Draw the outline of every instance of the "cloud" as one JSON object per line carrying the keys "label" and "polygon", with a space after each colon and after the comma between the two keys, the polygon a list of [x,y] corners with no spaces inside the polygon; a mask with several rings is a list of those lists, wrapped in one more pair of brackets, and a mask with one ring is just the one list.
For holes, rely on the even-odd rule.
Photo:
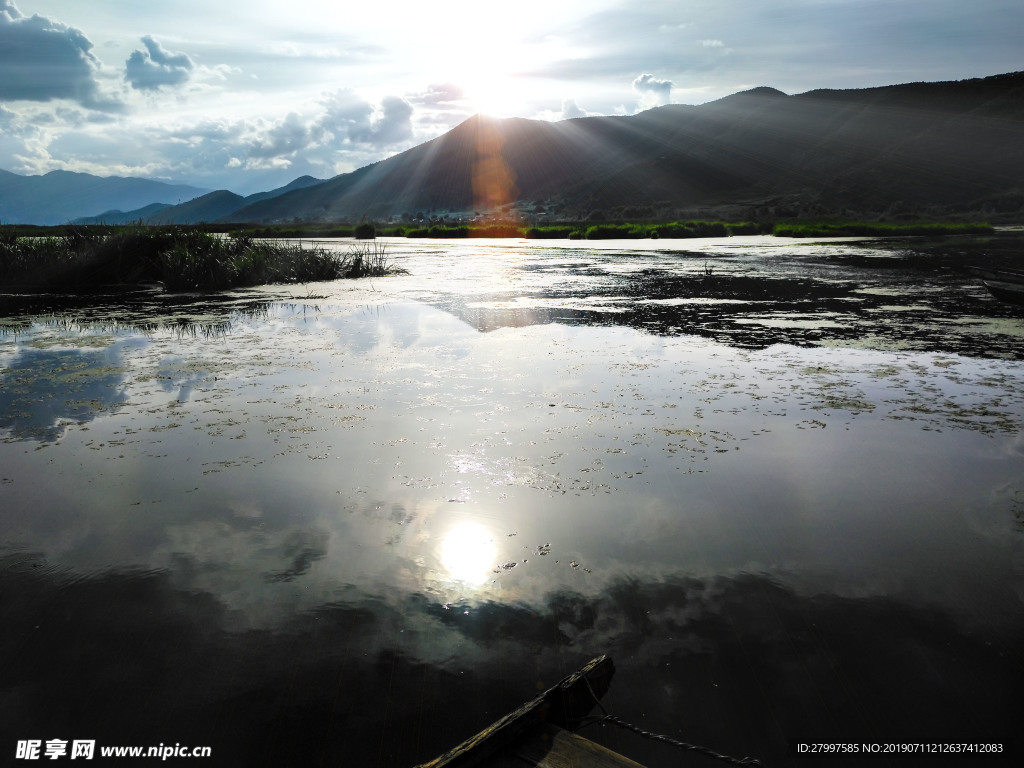
{"label": "cloud", "polygon": [[324,103],[325,111],[322,121],[323,126],[335,136],[342,140],[361,141],[362,137],[369,134],[374,105],[360,97],[349,89],[341,89],[329,95]]}
{"label": "cloud", "polygon": [[69,99],[89,108],[103,110],[118,110],[123,106],[115,100],[101,95],[97,81],[100,63],[91,52],[93,45],[82,31],[37,15],[25,17],[12,0],[0,0],[0,101],[49,101],[57,99]]}
{"label": "cloud", "polygon": [[[4,367],[21,382],[31,382],[30,386],[15,392],[13,397],[5,398],[0,408],[0,426],[18,439],[52,443],[64,434],[68,423],[91,421],[106,406],[117,402],[125,396],[124,375],[111,366],[119,359],[124,343],[118,342],[103,350],[27,349],[19,352]],[[84,378],[74,384],[56,381],[47,373],[67,365],[103,368],[111,372],[94,377]]]}
{"label": "cloud", "polygon": [[634,79],[632,84],[634,89],[642,93],[653,93],[662,96],[667,100],[670,96],[671,90],[674,85],[672,81],[659,79],[648,73],[644,73]]}
{"label": "cloud", "polygon": [[379,116],[374,119],[371,129],[372,143],[384,145],[395,144],[412,138],[412,124],[411,119],[413,112],[413,106],[404,99],[396,96],[387,96],[382,100]]}
{"label": "cloud", "polygon": [[348,89],[341,89],[329,95],[325,103],[325,112],[319,124],[339,142],[374,145],[380,147],[401,143],[413,137],[412,123],[413,107],[406,99],[396,96],[386,96],[377,107]]}
{"label": "cloud", "polygon": [[132,87],[139,90],[156,90],[163,86],[173,86],[180,85],[188,81],[195,67],[194,63],[188,55],[183,53],[173,53],[165,49],[151,35],[141,38],[146,50],[135,50],[126,61],[125,70],[125,77]]}
{"label": "cloud", "polygon": [[444,83],[442,84],[433,84],[429,85],[427,91],[409,97],[412,102],[428,105],[439,106],[463,100],[464,96],[463,88],[453,83]]}
{"label": "cloud", "polygon": [[16,19],[25,18],[12,0],[0,0],[0,21],[12,21]]}
{"label": "cloud", "polygon": [[[324,178],[370,164],[395,148],[403,149],[417,140],[412,130],[417,110],[405,99],[392,95],[374,102],[349,91],[340,91],[330,95],[309,111],[296,109],[281,117],[257,118],[211,117],[195,122],[187,120],[167,120],[140,127],[128,120],[112,126],[97,124],[109,116],[72,105],[0,107],[0,167],[23,173],[39,174],[58,169],[105,175],[138,176],[185,182],[247,194],[283,185],[302,173]],[[199,79],[202,67],[198,66],[194,78]]]}
{"label": "cloud", "polygon": [[656,78],[651,73],[643,73],[634,79],[632,83],[633,89],[641,94],[639,109],[645,109],[670,103],[671,99],[671,91],[674,86],[673,81]]}
{"label": "cloud", "polygon": [[263,158],[281,157],[294,154],[305,149],[318,142],[323,137],[323,128],[318,125],[307,125],[297,113],[291,112],[284,120],[267,131],[258,139],[254,141],[248,152],[250,157]]}
{"label": "cloud", "polygon": [[569,119],[589,116],[588,113],[580,107],[575,100],[575,99],[563,99],[560,119]]}

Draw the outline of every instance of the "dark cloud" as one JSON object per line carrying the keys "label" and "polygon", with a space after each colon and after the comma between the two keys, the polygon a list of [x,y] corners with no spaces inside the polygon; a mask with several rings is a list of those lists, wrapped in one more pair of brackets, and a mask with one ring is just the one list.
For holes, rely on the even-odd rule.
{"label": "dark cloud", "polygon": [[147,50],[136,50],[127,58],[125,77],[132,87],[139,90],[155,90],[163,86],[173,86],[180,85],[188,81],[195,66],[190,57],[183,53],[173,53],[165,49],[151,36],[146,36],[141,39]]}
{"label": "dark cloud", "polygon": [[100,94],[97,82],[99,62],[90,52],[93,46],[87,37],[79,30],[37,15],[25,17],[12,0],[0,0],[0,100],[50,101],[56,99],[69,99],[89,108],[111,110],[121,108],[119,103]]}
{"label": "dark cloud", "polygon": [[395,96],[384,97],[378,108],[346,88],[331,94],[325,104],[326,109],[319,125],[334,136],[336,142],[373,145],[380,147],[396,144],[411,139],[413,135],[412,124],[413,106],[403,98]]}

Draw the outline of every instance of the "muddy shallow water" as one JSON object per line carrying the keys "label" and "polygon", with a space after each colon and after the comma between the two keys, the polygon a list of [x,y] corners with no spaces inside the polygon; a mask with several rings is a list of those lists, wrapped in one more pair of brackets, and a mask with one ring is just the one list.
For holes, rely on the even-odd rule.
{"label": "muddy shallow water", "polygon": [[[95,739],[98,744],[210,744],[216,765],[326,764],[406,766],[431,758],[601,652],[619,668],[604,704],[610,712],[650,730],[733,754],[785,764],[790,741],[1011,740],[1023,711],[1019,696],[1024,672],[1024,312],[994,301],[961,267],[985,253],[849,241],[812,245],[759,237],[677,243],[390,242],[390,255],[409,275],[189,297],[6,298],[0,343],[0,707],[7,750],[23,739]],[[679,765],[678,752],[630,734],[596,726],[583,733],[652,767]]]}

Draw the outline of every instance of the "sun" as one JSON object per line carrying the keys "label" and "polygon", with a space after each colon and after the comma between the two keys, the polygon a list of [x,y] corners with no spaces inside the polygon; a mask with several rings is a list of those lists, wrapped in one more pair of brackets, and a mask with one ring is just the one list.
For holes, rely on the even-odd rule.
{"label": "sun", "polygon": [[495,72],[488,76],[475,76],[467,77],[463,86],[464,96],[470,112],[496,118],[522,116],[529,104],[529,91],[527,85],[520,79],[510,74]]}
{"label": "sun", "polygon": [[472,522],[463,522],[454,526],[444,538],[441,548],[441,562],[454,580],[473,585],[483,584],[493,568],[496,552],[493,536],[482,525]]}
{"label": "sun", "polygon": [[442,78],[439,82],[453,82],[461,87],[467,107],[471,112],[496,117],[519,116],[536,97],[536,76],[532,75],[550,59],[553,51],[550,41],[537,37],[536,18],[518,6],[513,10],[503,4],[489,5],[474,3],[459,3],[445,16],[433,39],[447,41],[442,45],[432,45],[429,50],[429,61],[425,69]]}

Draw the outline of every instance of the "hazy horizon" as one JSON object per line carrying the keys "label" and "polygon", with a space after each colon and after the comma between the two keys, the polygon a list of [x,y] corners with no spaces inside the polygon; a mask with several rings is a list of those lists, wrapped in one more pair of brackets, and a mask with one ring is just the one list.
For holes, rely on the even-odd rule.
{"label": "hazy horizon", "polygon": [[630,114],[667,103],[698,104],[761,85],[793,94],[821,88],[856,88],[990,76],[1022,69],[1016,32],[1024,21],[1024,6],[1005,0],[982,0],[969,6],[950,0],[914,0],[897,4],[867,0],[769,0],[754,7],[733,1],[654,2],[637,9],[622,0],[552,3],[523,0],[512,9],[446,1],[429,7],[405,2],[347,9],[300,0],[284,5],[267,2],[203,4],[187,0],[166,8],[115,0],[97,5],[58,0],[0,0],[0,168],[26,176],[60,169],[104,176],[132,176],[246,194],[280,187],[303,175],[326,178],[359,168],[440,135],[474,114],[553,120],[589,115]]}

